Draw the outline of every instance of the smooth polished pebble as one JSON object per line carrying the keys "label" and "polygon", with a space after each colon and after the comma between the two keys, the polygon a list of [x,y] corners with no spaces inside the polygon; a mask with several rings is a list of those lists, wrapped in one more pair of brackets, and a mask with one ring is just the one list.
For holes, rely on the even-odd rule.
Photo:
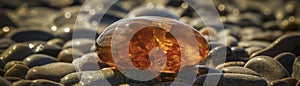
{"label": "smooth polished pebble", "polygon": [[25,78],[25,76],[27,73],[29,69],[28,67],[20,64],[16,64],[14,65],[9,69],[5,72],[4,77],[16,77]]}
{"label": "smooth polished pebble", "polygon": [[55,62],[57,63],[51,63],[46,65],[34,67],[32,68],[27,72],[26,79],[32,80],[37,79],[45,79],[54,81],[59,82],[62,77],[70,73],[75,72],[75,68],[74,65],[73,65],[69,63],[59,62]]}
{"label": "smooth polished pebble", "polygon": [[238,41],[238,46],[243,47],[260,47],[264,48],[270,45],[271,43],[264,41],[240,41],[239,43]]}
{"label": "smooth polished pebble", "polygon": [[293,64],[295,60],[296,56],[292,53],[288,52],[284,53],[282,53],[278,55],[275,57],[273,58],[282,64],[288,72],[290,74],[292,74],[293,68]]}
{"label": "smooth polished pebble", "polygon": [[34,54],[32,55],[31,55],[27,57],[21,62],[25,63],[23,64],[29,67],[30,68],[34,67],[35,66],[41,66],[47,64],[52,63],[57,61],[56,58],[48,55],[42,54]]}
{"label": "smooth polished pebble", "polygon": [[57,60],[62,62],[66,62],[70,63],[75,59],[79,58],[85,54],[79,50],[75,48],[67,48],[69,49],[65,49],[60,52],[57,57]]}
{"label": "smooth polished pebble", "polygon": [[295,62],[294,60],[293,68],[292,77],[294,77],[298,79],[299,81],[300,79],[300,57],[296,57]]}
{"label": "smooth polished pebble", "polygon": [[289,33],[291,34],[287,34],[282,36],[276,40],[274,42],[264,49],[256,52],[251,55],[250,57],[254,57],[258,56],[263,55],[274,57],[279,54],[282,53],[287,52],[291,52],[297,56],[299,56],[300,54],[300,53],[297,53],[300,49],[296,48],[295,50],[295,47],[299,46],[300,42],[300,33]]}
{"label": "smooth polished pebble", "polygon": [[[195,80],[194,84],[199,85],[201,86],[205,84],[206,85],[213,86],[211,85],[224,86],[268,86],[267,82],[264,78],[256,76],[244,74],[240,74],[224,73],[225,74],[219,73],[211,73],[213,74],[202,75],[197,77]],[[204,79],[209,78],[210,78],[211,81],[207,81]],[[219,80],[219,82],[215,82],[218,80]],[[208,83],[204,83],[206,82]]]}
{"label": "smooth polished pebble", "polygon": [[248,58],[248,56],[249,58],[248,53],[244,48],[240,47],[231,47],[232,51],[237,57],[244,58]]}
{"label": "smooth polished pebble", "polygon": [[66,42],[63,46],[64,49],[71,48],[75,48],[80,50],[85,53],[89,53],[91,48],[95,43],[95,41],[91,39],[77,38],[78,39],[73,39],[69,41]]}
{"label": "smooth polished pebble", "polygon": [[222,72],[225,73],[231,73],[242,74],[246,74],[251,75],[260,76],[258,73],[250,69],[238,66],[229,66],[231,67],[226,67],[222,68]]}
{"label": "smooth polished pebble", "polygon": [[56,38],[52,39],[48,41],[47,42],[48,45],[54,45],[63,46],[65,42],[65,41],[59,38]]}
{"label": "smooth polished pebble", "polygon": [[28,56],[33,54],[34,53],[31,47],[32,46],[30,46],[26,44],[20,43],[16,43],[18,44],[15,44],[11,46],[7,49],[0,55],[0,59],[4,61],[5,62],[14,61],[18,61],[22,60]]}
{"label": "smooth polished pebble", "polygon": [[276,60],[270,57],[266,56],[258,56],[256,57],[255,57],[251,59],[246,63],[244,67],[247,68],[251,69],[259,74],[263,77],[268,81],[272,81],[277,80],[284,78],[289,77],[289,75],[286,69]]}
{"label": "smooth polished pebble", "polygon": [[223,46],[219,46],[211,50],[205,60],[201,63],[199,64],[202,65],[206,65],[210,67],[214,67],[225,62],[226,60],[230,60],[235,58],[235,57],[232,52],[232,51],[229,47]]}
{"label": "smooth polished pebble", "polygon": [[298,80],[294,78],[290,77],[286,78],[278,80],[277,80],[270,82],[270,85],[273,86],[296,86],[296,84]]}
{"label": "smooth polished pebble", "polygon": [[35,45],[34,46],[33,48],[36,54],[46,54],[51,56],[56,57],[59,53],[60,52],[62,51],[62,47],[57,45],[50,45],[45,42],[39,43],[33,43],[35,42],[31,43]]}

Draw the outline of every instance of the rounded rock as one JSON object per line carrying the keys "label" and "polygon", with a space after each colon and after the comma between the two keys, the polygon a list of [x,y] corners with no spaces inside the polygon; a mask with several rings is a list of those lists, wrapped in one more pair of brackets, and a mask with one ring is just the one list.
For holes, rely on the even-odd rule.
{"label": "rounded rock", "polygon": [[35,66],[40,66],[51,63],[56,62],[56,58],[53,57],[48,55],[40,54],[34,54],[30,56],[29,56],[21,62],[25,63],[23,64],[29,67],[30,68],[34,67]]}

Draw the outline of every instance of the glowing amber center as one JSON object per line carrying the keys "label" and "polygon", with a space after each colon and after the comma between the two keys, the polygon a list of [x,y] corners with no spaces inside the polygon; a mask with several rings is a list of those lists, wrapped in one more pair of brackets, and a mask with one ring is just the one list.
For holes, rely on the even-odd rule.
{"label": "glowing amber center", "polygon": [[[187,34],[186,33],[187,37],[195,36],[198,47],[199,50],[195,52],[190,52],[188,51],[196,48],[189,46],[184,46],[186,51],[184,51],[184,55],[181,55],[181,51],[178,42],[174,36],[168,31],[164,28],[162,28],[158,26],[152,25],[148,26],[144,26],[139,23],[141,23],[145,22],[146,23],[152,22],[152,23],[157,21],[155,20],[151,20],[151,18],[147,17],[144,21],[143,18],[136,20],[132,20],[128,23],[132,26],[129,28],[120,28],[119,26],[119,29],[128,29],[128,30],[136,28],[141,28],[140,30],[135,33],[131,33],[134,34],[129,43],[129,52],[127,52],[133,65],[138,68],[141,69],[146,69],[151,66],[151,63],[149,59],[150,58],[149,54],[152,49],[156,47],[158,47],[163,50],[163,54],[164,53],[166,57],[164,57],[161,55],[156,55],[159,57],[155,57],[155,62],[159,62],[163,58],[167,58],[166,64],[163,68],[162,72],[170,72],[174,73],[179,71],[180,67],[190,65],[194,65],[198,64],[205,59],[206,56],[209,51],[209,47],[207,41],[195,30],[191,27],[187,28],[180,28],[183,29],[191,29],[193,32],[193,34]],[[113,59],[111,50],[111,46],[110,44],[112,40],[111,39],[112,34],[116,28],[113,24],[112,26],[108,27],[102,35],[98,38],[97,43],[97,51],[98,55],[101,60],[101,61],[106,62],[112,66],[115,66]],[[185,24],[178,23],[174,23],[175,20],[169,21],[171,20],[167,20],[161,19],[163,20],[159,20],[159,22],[170,22],[171,28],[168,29],[176,28],[177,27],[172,27],[172,25],[181,25],[185,26]],[[181,65],[181,56],[185,56],[187,61],[186,65]],[[120,46],[124,46],[128,45],[128,44],[120,42],[117,44]],[[121,49],[117,51],[124,54],[125,50]],[[126,64],[120,66],[120,68],[127,68]],[[199,52],[199,56],[193,56],[198,54],[194,54]],[[191,57],[198,57],[196,58],[189,58]],[[128,37],[123,37],[126,38],[130,38]],[[158,65],[153,65],[156,66]]]}

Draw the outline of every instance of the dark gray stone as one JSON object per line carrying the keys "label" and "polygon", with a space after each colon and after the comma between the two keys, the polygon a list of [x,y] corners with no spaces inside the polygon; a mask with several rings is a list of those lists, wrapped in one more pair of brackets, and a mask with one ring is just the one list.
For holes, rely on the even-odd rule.
{"label": "dark gray stone", "polygon": [[221,64],[215,67],[215,69],[220,70],[221,70],[225,67],[236,66],[244,67],[245,63],[246,62],[227,62],[222,64]]}
{"label": "dark gray stone", "polygon": [[32,49],[31,49],[29,45],[21,43],[16,43],[18,44],[15,44],[11,46],[7,49],[1,54],[1,60],[3,60],[5,62],[14,61],[18,61],[22,60],[28,56],[34,53]]}
{"label": "dark gray stone", "polygon": [[164,8],[160,8],[156,7],[152,8],[144,7],[140,7],[142,8],[138,8],[131,11],[127,16],[127,17],[131,17],[146,16],[157,16],[171,18],[179,20],[177,19],[181,18],[177,15]]}
{"label": "dark gray stone", "polygon": [[40,29],[17,29],[19,30],[15,30],[7,34],[6,37],[11,39],[17,42],[33,41],[39,40],[40,41],[47,41],[54,38],[54,35],[51,33],[47,31]]}
{"label": "dark gray stone", "polygon": [[62,78],[60,79],[60,83],[65,85],[68,86],[78,83],[80,80],[80,76],[79,78],[80,74],[81,73],[75,72],[73,73],[71,73],[66,75]]}
{"label": "dark gray stone", "polygon": [[91,48],[95,43],[95,41],[91,39],[79,38],[75,39],[73,39],[65,43],[63,46],[64,49],[71,48],[75,48],[80,50],[85,53],[89,53]]}
{"label": "dark gray stone", "polygon": [[231,66],[229,67],[224,67],[222,70],[223,73],[233,73],[242,74],[246,74],[251,75],[260,76],[258,73],[250,69],[242,67],[236,66]]}
{"label": "dark gray stone", "polygon": [[0,77],[0,86],[11,86],[11,83],[7,80],[1,76]]}
{"label": "dark gray stone", "polygon": [[26,57],[27,58],[22,61],[24,64],[25,65],[29,67],[30,68],[34,67],[35,66],[40,66],[51,63],[56,62],[56,58],[53,57],[48,55],[40,54],[33,54],[33,55]]}
{"label": "dark gray stone", "polygon": [[85,54],[83,53],[79,50],[75,48],[67,48],[69,49],[65,49],[60,52],[57,57],[57,59],[58,61],[71,63],[73,60],[74,59],[79,58]]}

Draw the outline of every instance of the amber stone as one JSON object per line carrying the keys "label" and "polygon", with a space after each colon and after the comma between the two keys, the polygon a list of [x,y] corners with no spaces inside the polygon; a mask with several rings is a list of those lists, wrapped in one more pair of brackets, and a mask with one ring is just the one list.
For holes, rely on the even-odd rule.
{"label": "amber stone", "polygon": [[[105,62],[114,67],[116,64],[114,63],[115,59],[113,56],[118,56],[119,62],[125,60],[126,56],[130,58],[131,62],[126,63],[122,63],[122,65],[117,65],[117,68],[127,69],[130,67],[127,65],[131,64],[137,68],[142,69],[146,69],[151,66],[155,66],[153,71],[174,73],[178,72],[182,67],[189,66],[193,66],[198,64],[205,59],[209,51],[209,45],[205,38],[198,32],[192,27],[179,21],[172,19],[163,17],[147,16],[143,17],[138,17],[123,19],[118,21],[107,27],[103,33],[99,36],[96,42],[96,51],[101,61]],[[165,65],[161,65],[159,64],[153,65],[153,63],[158,63],[164,59],[167,59]],[[159,70],[159,66],[163,66],[162,70]],[[164,55],[159,55],[162,53],[156,53],[162,51]],[[114,54],[121,54],[119,55],[111,55],[115,52]],[[111,49],[115,47],[117,50]],[[111,44],[116,42],[116,45]],[[148,54],[152,52],[151,56]],[[154,49],[158,47],[160,49]]]}

